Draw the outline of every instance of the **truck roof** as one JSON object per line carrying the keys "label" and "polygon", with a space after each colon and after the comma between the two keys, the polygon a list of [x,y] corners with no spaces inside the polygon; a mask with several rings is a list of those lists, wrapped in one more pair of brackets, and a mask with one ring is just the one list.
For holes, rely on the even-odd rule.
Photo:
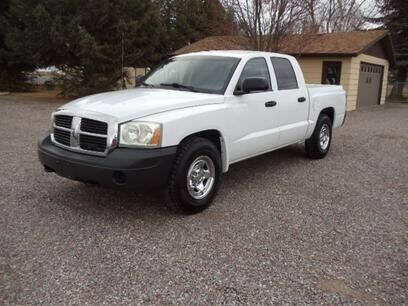
{"label": "truck roof", "polygon": [[209,51],[200,51],[198,52],[188,53],[176,56],[176,57],[191,56],[219,56],[232,57],[241,58],[257,56],[277,56],[281,57],[290,58],[291,56],[283,54],[268,52],[259,51],[247,50],[211,50]]}

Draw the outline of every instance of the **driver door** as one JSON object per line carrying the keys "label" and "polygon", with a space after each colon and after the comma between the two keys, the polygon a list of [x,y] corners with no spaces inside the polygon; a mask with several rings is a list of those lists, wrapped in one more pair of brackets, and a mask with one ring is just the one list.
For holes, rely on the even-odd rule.
{"label": "driver door", "polygon": [[236,91],[242,90],[243,81],[247,78],[263,78],[268,82],[269,86],[267,90],[246,93],[241,95],[234,95],[232,98],[233,117],[235,121],[234,130],[230,144],[231,146],[231,162],[238,161],[265,152],[270,151],[278,145],[279,135],[279,129],[277,125],[277,117],[276,102],[274,99],[275,94],[272,90],[270,72],[267,59],[263,57],[257,57],[248,60],[243,69],[236,86]]}

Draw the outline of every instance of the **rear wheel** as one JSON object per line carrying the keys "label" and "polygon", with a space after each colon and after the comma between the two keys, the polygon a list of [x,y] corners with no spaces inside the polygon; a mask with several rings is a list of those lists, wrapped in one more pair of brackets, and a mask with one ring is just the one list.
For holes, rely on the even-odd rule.
{"label": "rear wheel", "polygon": [[332,123],[330,118],[325,114],[321,114],[318,119],[316,124],[315,129],[311,137],[306,140],[305,144],[306,154],[311,158],[315,159],[319,159],[324,158],[327,154],[330,148],[332,136]]}
{"label": "rear wheel", "polygon": [[172,172],[168,188],[170,197],[170,203],[172,208],[185,213],[196,213],[201,211],[210,206],[216,194],[220,180],[221,170],[221,162],[220,153],[216,146],[210,141],[204,138],[197,137],[189,139],[182,144],[179,150]]}

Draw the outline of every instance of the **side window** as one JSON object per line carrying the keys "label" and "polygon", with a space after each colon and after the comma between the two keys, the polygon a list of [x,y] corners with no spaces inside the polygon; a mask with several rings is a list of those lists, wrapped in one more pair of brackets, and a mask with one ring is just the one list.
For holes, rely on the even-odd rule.
{"label": "side window", "polygon": [[266,61],[264,58],[253,58],[248,61],[245,66],[242,72],[239,80],[236,87],[236,90],[241,90],[243,81],[247,78],[263,78],[267,80],[268,84],[268,89],[266,90],[271,90],[271,87],[270,76]]}
{"label": "side window", "polygon": [[279,90],[297,89],[298,85],[296,75],[290,62],[290,61],[284,58],[273,57],[271,60],[275,73]]}

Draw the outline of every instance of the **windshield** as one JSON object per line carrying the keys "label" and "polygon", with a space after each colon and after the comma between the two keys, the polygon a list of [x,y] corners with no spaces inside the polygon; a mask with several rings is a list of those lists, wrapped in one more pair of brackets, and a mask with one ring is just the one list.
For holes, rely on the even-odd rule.
{"label": "windshield", "polygon": [[150,73],[147,76],[142,84],[145,86],[149,86],[173,89],[178,90],[185,90],[208,93],[223,94],[240,59],[231,57],[211,56],[184,56],[182,57],[177,57],[166,60]]}

